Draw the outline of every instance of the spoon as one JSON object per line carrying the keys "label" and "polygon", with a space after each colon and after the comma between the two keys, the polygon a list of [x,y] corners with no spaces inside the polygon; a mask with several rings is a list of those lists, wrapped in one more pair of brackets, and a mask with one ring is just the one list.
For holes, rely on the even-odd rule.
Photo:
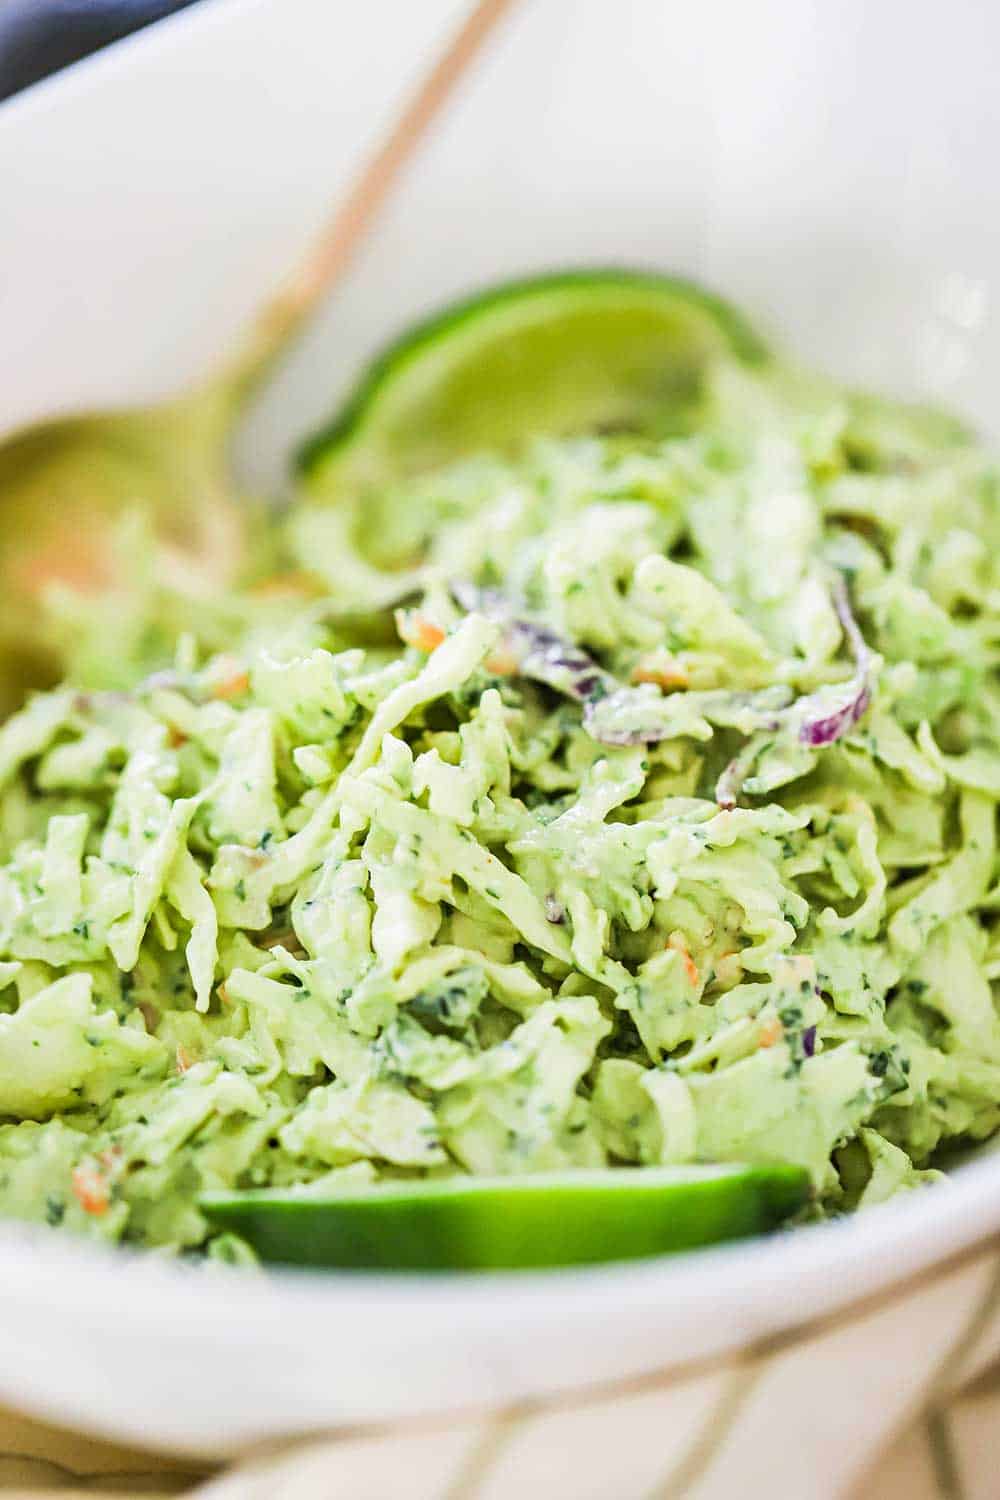
{"label": "spoon", "polygon": [[224,587],[238,575],[252,540],[255,517],[234,493],[228,453],[234,427],[246,402],[342,272],[375,219],[396,180],[473,59],[514,0],[479,0],[403,107],[377,151],[363,167],[327,227],[299,267],[256,316],[235,355],[206,380],[173,399],[148,407],[43,420],[12,433],[0,446],[0,716],[17,705],[27,690],[58,677],[58,656],[46,628],[42,599],[54,585],[95,592],[112,586],[115,575],[115,519],[140,506],[156,540],[158,566],[194,593]]}

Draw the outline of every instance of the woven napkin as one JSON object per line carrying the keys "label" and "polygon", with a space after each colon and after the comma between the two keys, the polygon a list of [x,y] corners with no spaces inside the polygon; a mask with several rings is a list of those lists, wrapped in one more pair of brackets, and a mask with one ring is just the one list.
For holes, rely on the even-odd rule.
{"label": "woven napkin", "polygon": [[[289,1456],[236,1466],[213,1477],[205,1468],[91,1440],[0,1410],[0,1500],[91,1500],[104,1495],[123,1500],[146,1500],[150,1497],[185,1497],[189,1500],[363,1500],[404,1500],[407,1490],[405,1446],[395,1452],[397,1483],[378,1460],[374,1448],[359,1442],[316,1444]],[[942,1408],[907,1427],[843,1500],[997,1500],[1000,1484],[997,1473],[997,1435],[1000,1430],[1000,1369],[999,1365]],[[525,1490],[521,1500],[534,1500],[534,1492]],[[620,1495],[609,1493],[606,1500],[624,1500]],[[445,1488],[440,1500],[453,1500]],[[745,1500],[734,1490],[732,1500]]]}

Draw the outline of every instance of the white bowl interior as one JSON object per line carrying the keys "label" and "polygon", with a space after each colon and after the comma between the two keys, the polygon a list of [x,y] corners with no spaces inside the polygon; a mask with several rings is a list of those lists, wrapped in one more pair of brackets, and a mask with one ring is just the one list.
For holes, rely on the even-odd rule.
{"label": "white bowl interior", "polygon": [[[996,432],[999,382],[1000,204],[994,187],[1000,100],[994,81],[1000,14],[976,0],[954,0],[948,8],[871,0],[702,0],[698,6],[580,0],[572,7],[525,0],[406,179],[362,255],[258,410],[245,439],[244,459],[259,484],[276,483],[290,440],[323,416],[365,356],[408,319],[474,284],[537,267],[607,261],[649,264],[695,275],[731,298],[794,351],[847,377],[951,403]],[[465,7],[457,1],[207,0],[201,5],[0,108],[5,204],[0,310],[11,378],[0,386],[0,429],[55,411],[150,400],[206,369],[312,231],[427,56]],[[683,1359],[706,1353],[871,1288],[959,1248],[1000,1225],[1000,1162],[966,1168],[955,1185],[850,1226],[678,1262],[545,1280],[398,1287],[276,1277],[263,1288],[224,1278],[198,1281],[159,1265],[120,1265],[7,1234],[0,1238],[1,1389],[47,1410],[171,1445],[206,1448],[324,1419],[462,1398],[488,1400],[641,1368],[666,1347]],[[304,1325],[329,1335],[327,1351],[296,1357]],[[142,1395],[138,1424],[111,1395],[126,1380]],[[531,1368],[523,1360],[525,1319],[537,1332]],[[439,1351],[415,1385],[414,1358]],[[100,1312],[110,1298],[122,1311],[113,1328]],[[369,1351],[352,1375],[343,1354]],[[205,1388],[231,1392],[223,1403],[204,1401]],[[205,1378],[183,1384],[192,1361]]]}

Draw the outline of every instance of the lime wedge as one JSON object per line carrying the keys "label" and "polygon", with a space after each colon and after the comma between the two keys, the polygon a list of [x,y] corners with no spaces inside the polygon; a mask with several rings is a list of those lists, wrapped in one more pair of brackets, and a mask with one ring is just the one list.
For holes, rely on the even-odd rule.
{"label": "lime wedge", "polygon": [[305,1189],[205,1194],[199,1204],[214,1226],[242,1235],[264,1261],[316,1267],[397,1270],[489,1270],[555,1267],[662,1255],[772,1230],[803,1206],[809,1197],[808,1173],[791,1165],[732,1166],[601,1170],[517,1178],[460,1178],[389,1183],[320,1196]]}
{"label": "lime wedge", "polygon": [[345,405],[299,452],[299,466],[316,498],[359,492],[420,473],[481,449],[513,450],[535,435],[625,431],[661,437],[686,428],[709,360],[722,351],[754,363],[765,358],[764,347],[739,313],[715,296],[684,280],[633,270],[591,269],[553,274],[501,285],[454,305],[409,331],[371,363]]}

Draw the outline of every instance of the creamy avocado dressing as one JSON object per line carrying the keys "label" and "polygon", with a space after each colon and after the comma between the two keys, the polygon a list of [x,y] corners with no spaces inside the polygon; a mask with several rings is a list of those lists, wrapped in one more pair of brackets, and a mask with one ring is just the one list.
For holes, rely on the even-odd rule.
{"label": "creamy avocado dressing", "polygon": [[163,576],[140,519],[126,517],[118,536],[121,581],[97,602],[63,589],[54,601],[67,684],[32,699],[0,732],[0,1213],[106,1239],[240,1257],[240,1241],[210,1235],[199,1195],[302,1185],[316,1195],[383,1179],[538,1173],[617,1165],[786,1162],[809,1170],[820,1214],[875,1202],[928,1179],[941,1147],[989,1135],[1000,1123],[1000,1028],[992,989],[1000,970],[994,822],[1000,789],[1000,520],[996,469],[971,441],[937,418],[715,355],[697,415],[678,436],[584,435],[534,439],[512,458],[484,451],[430,472],[295,508],[270,548],[282,572],[199,604]]}

